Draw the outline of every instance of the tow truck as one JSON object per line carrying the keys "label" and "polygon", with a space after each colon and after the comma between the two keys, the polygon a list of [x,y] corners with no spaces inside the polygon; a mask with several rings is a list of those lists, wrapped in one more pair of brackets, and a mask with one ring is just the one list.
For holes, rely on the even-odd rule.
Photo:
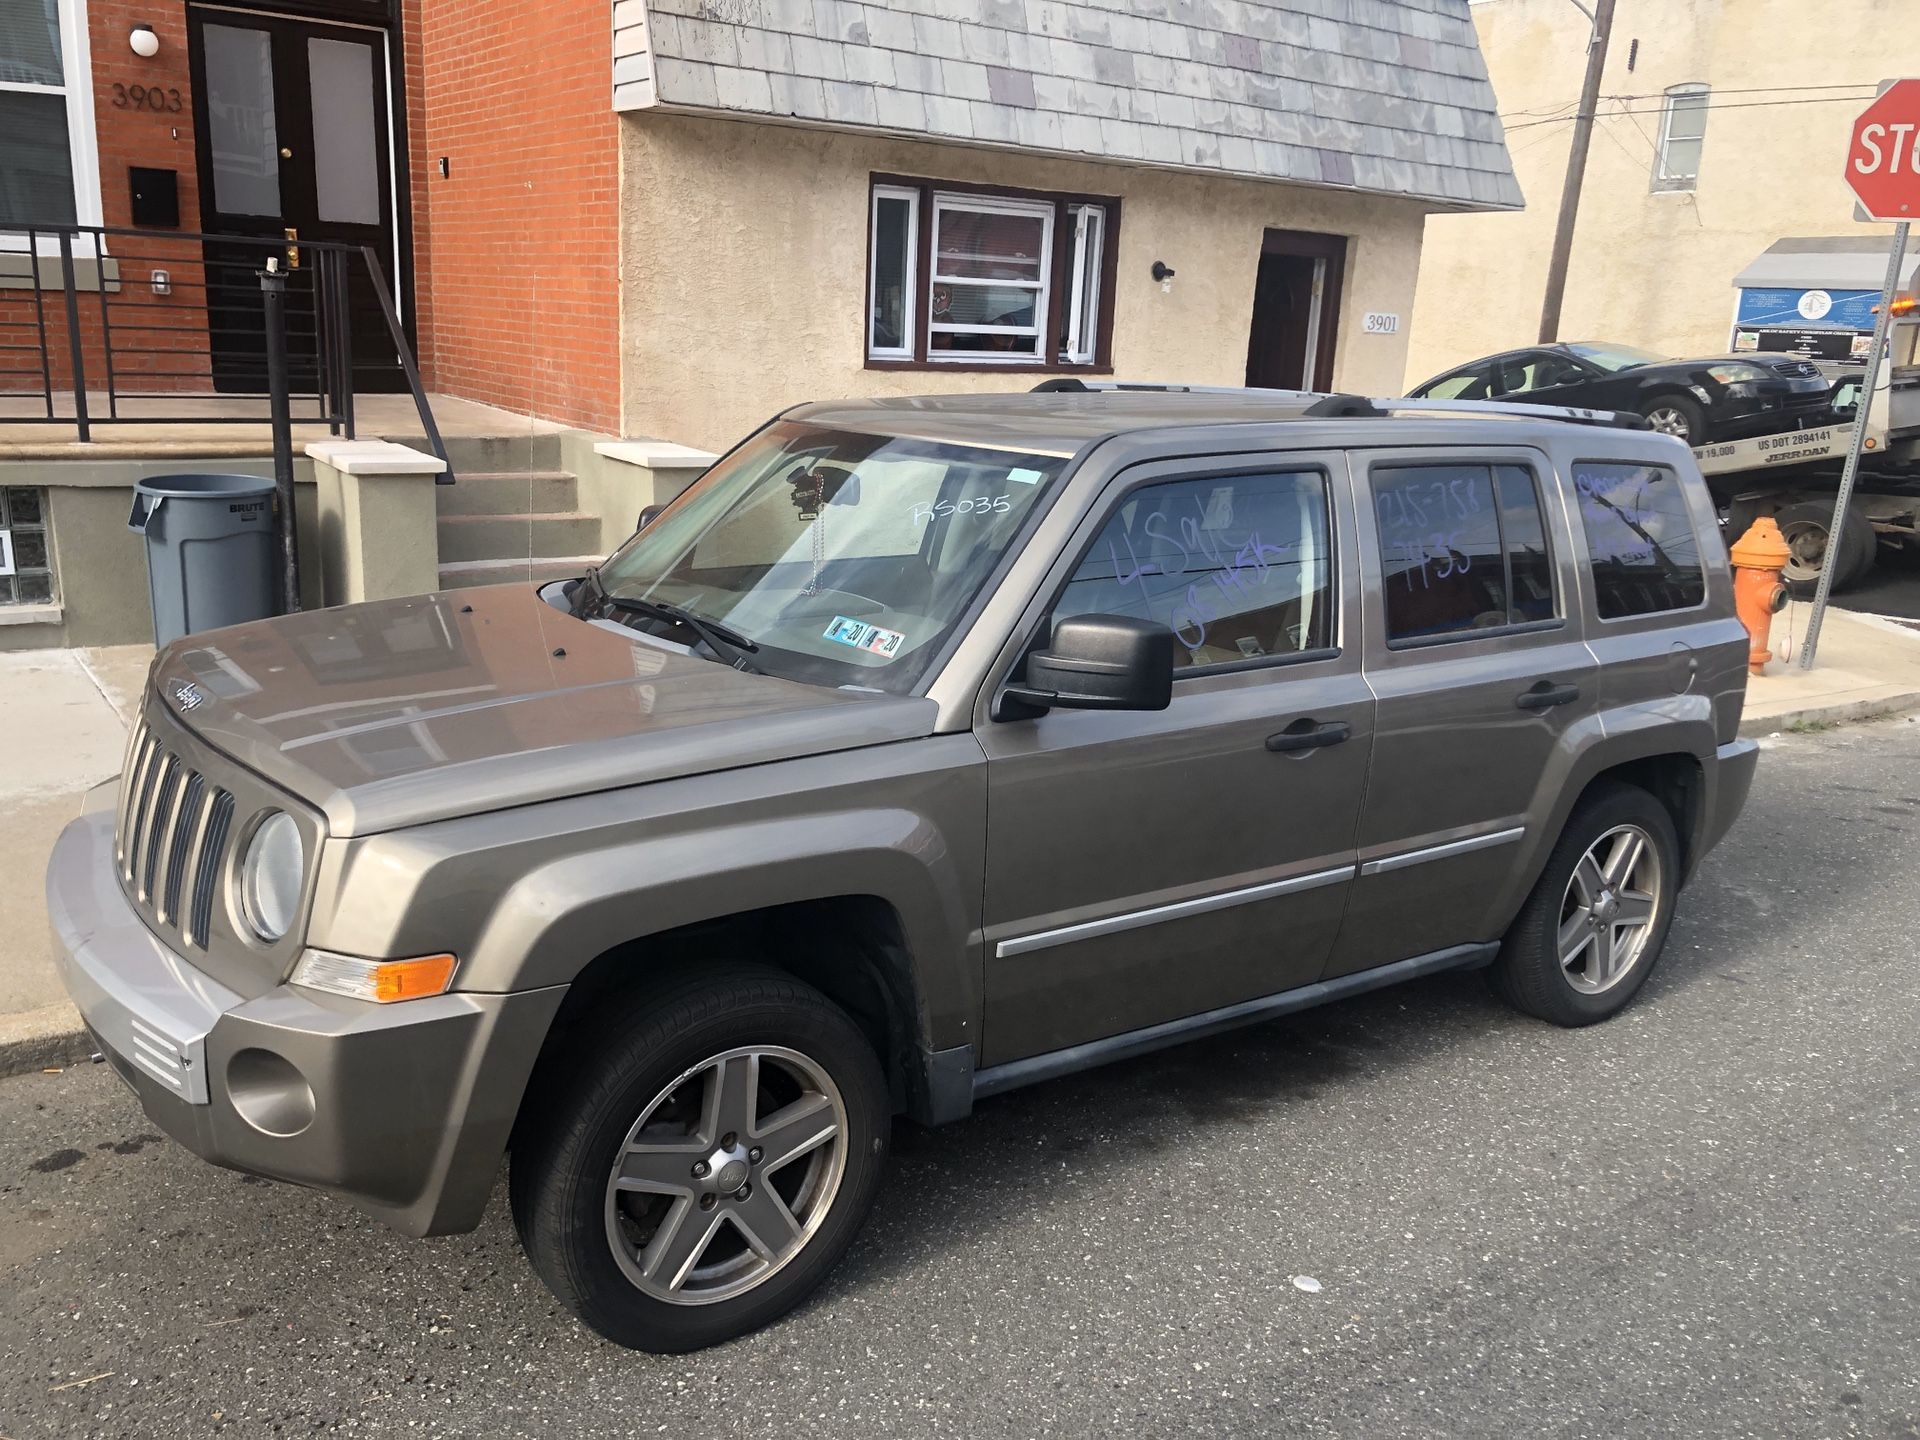
{"label": "tow truck", "polygon": [[1920,310],[1911,301],[1897,302],[1879,382],[1871,387],[1861,465],[1837,541],[1831,534],[1835,496],[1853,435],[1857,397],[1865,379],[1856,366],[1852,402],[1847,401],[1845,381],[1837,391],[1832,424],[1695,447],[1696,460],[1724,513],[1727,537],[1734,541],[1760,516],[1773,515],[1792,553],[1784,576],[1796,596],[1811,596],[1830,557],[1836,565],[1832,588],[1837,591],[1859,581],[1873,565],[1883,540],[1901,544],[1920,543]]}

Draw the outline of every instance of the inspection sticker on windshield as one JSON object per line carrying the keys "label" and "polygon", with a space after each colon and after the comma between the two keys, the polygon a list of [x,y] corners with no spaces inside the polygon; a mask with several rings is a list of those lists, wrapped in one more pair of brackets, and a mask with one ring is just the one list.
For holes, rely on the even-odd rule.
{"label": "inspection sticker on windshield", "polygon": [[836,616],[824,633],[825,639],[890,658],[896,654],[906,638],[903,634],[843,616]]}
{"label": "inspection sticker on windshield", "polygon": [[1044,476],[1042,471],[1024,468],[1014,468],[1009,470],[1007,479],[1011,482],[1029,485],[1037,484]]}

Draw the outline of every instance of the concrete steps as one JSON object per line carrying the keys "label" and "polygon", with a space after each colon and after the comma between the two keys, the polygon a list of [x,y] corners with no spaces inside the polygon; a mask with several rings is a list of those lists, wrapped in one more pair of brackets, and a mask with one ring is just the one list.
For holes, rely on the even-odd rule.
{"label": "concrete steps", "polygon": [[439,558],[441,564],[500,559],[541,559],[570,557],[589,552],[600,539],[600,522],[597,516],[573,512],[561,513],[441,515],[438,520]]}
{"label": "concrete steps", "polygon": [[[558,432],[498,436],[451,436],[444,439],[448,459],[460,484],[464,484],[468,474],[483,475],[557,469],[562,463],[562,439]],[[423,435],[395,433],[380,436],[431,453],[432,448]]]}
{"label": "concrete steps", "polygon": [[499,559],[443,563],[439,566],[439,581],[442,589],[450,590],[467,587],[510,583],[540,585],[552,580],[578,577],[605,557],[595,554],[567,557],[551,557],[533,560],[523,559]]}
{"label": "concrete steps", "polygon": [[456,485],[441,488],[436,498],[439,516],[554,514],[576,513],[578,498],[578,483],[571,472],[558,469],[516,472],[476,472],[459,474]]}

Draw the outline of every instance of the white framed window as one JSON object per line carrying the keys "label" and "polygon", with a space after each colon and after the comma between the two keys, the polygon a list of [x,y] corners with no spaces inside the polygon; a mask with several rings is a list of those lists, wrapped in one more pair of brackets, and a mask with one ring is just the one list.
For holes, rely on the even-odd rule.
{"label": "white framed window", "polygon": [[1687,84],[1670,88],[1665,92],[1652,186],[1653,191],[1691,191],[1696,189],[1710,94],[1709,87],[1703,84]]}
{"label": "white framed window", "polygon": [[1105,207],[1091,204],[1069,205],[1067,215],[1073,228],[1070,235],[1070,275],[1064,315],[1065,323],[1060,348],[1061,357],[1068,363],[1086,365],[1096,363],[1101,316],[1100,299],[1104,281]]}
{"label": "white framed window", "polygon": [[1045,326],[1050,312],[1054,205],[1046,202],[992,198],[971,194],[936,193],[933,199],[933,226],[927,326],[929,362],[1035,363],[1046,360]]}
{"label": "white framed window", "polygon": [[[7,138],[0,145],[0,226],[101,224],[101,208],[85,0],[0,0],[0,135]],[[23,248],[25,236],[0,237],[5,248]]]}
{"label": "white framed window", "polygon": [[920,191],[912,187],[876,185],[873,190],[870,225],[868,355],[874,358],[910,360],[915,357],[915,317],[919,308],[917,279]]}
{"label": "white framed window", "polygon": [[889,176],[875,176],[871,187],[865,342],[868,363],[881,367],[922,366],[1081,368],[1107,364],[1104,322],[1111,311],[1111,259],[1119,213],[1119,200],[1029,192],[993,192]]}

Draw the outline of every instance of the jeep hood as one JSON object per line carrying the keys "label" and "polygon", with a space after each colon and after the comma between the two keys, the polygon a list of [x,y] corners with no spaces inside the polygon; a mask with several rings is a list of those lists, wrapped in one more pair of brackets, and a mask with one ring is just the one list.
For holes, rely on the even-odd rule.
{"label": "jeep hood", "polygon": [[929,700],[827,688],[738,671],[718,662],[676,653],[572,617],[544,603],[530,586],[498,586],[313,611],[204,633],[178,642],[156,658],[150,701],[235,760],[323,811],[332,835],[357,835],[612,788],[927,736],[938,708]]}

